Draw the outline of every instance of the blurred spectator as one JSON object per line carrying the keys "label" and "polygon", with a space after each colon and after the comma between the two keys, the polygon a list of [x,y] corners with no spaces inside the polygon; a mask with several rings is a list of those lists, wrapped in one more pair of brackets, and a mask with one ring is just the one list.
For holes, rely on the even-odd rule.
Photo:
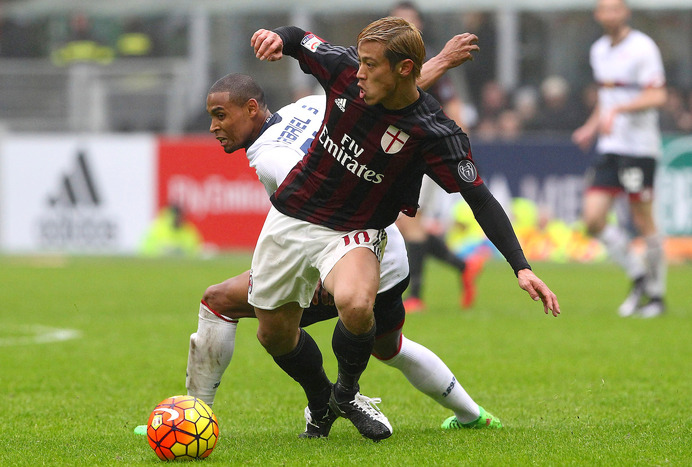
{"label": "blurred spectator", "polygon": [[497,49],[496,32],[494,18],[491,13],[483,12],[466,12],[462,15],[461,24],[461,31],[476,34],[479,39],[480,53],[471,61],[464,64],[463,70],[469,93],[476,108],[480,107],[482,90],[488,80],[494,80],[496,77],[496,59]]}
{"label": "blurred spectator", "polygon": [[500,134],[500,127],[499,120],[501,113],[508,109],[508,96],[506,92],[497,81],[488,81],[483,86],[481,94],[481,100],[479,108],[478,123],[474,130],[474,135],[483,140],[493,140],[498,138]]}
{"label": "blurred spectator", "polygon": [[518,111],[511,109],[506,109],[499,114],[497,121],[497,138],[504,141],[513,141],[519,138],[523,132],[522,121]]}
{"label": "blurred spectator", "polygon": [[532,86],[525,86],[518,89],[513,96],[513,107],[517,114],[521,122],[522,129],[526,131],[531,131],[536,129],[536,120],[538,116],[539,108],[538,92]]}
{"label": "blurred spectator", "polygon": [[492,120],[496,120],[500,113],[507,108],[508,102],[508,97],[507,93],[501,85],[494,79],[483,84],[481,91],[481,101],[479,107],[479,120],[481,121],[489,119]]}
{"label": "blurred spectator", "polygon": [[144,22],[137,18],[127,20],[123,31],[117,39],[116,48],[118,55],[122,57],[147,57],[154,54],[154,41]]}
{"label": "blurred spectator", "polygon": [[145,256],[194,256],[200,253],[202,244],[202,238],[195,225],[185,219],[183,211],[180,206],[174,204],[162,209],[148,230],[143,240],[140,251]]}
{"label": "blurred spectator", "polygon": [[569,84],[565,78],[557,75],[551,75],[544,79],[540,87],[541,99],[541,104],[539,113],[536,123],[537,129],[541,131],[554,132],[570,132],[581,123],[579,112],[577,110],[577,105],[571,100]]}
{"label": "blurred spectator", "polygon": [[96,35],[93,30],[91,22],[85,14],[81,13],[76,13],[71,17],[69,22],[70,30],[69,37],[62,46],[52,52],[51,57],[53,63],[59,66],[63,66],[75,63],[91,63],[106,64],[111,63],[115,55],[115,51],[110,47],[102,42]]}

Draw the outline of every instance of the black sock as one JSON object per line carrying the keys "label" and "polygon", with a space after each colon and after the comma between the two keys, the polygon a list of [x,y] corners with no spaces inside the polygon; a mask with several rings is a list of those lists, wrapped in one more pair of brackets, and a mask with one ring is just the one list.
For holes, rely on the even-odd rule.
{"label": "black sock", "polygon": [[301,328],[301,335],[295,349],[287,354],[273,358],[278,366],[303,387],[308,400],[308,406],[312,412],[326,409],[331,391],[331,383],[327,377],[323,367],[322,355],[317,345],[310,335]]}
{"label": "black sock", "polygon": [[427,251],[436,258],[449,264],[461,271],[465,270],[466,264],[464,260],[458,257],[450,250],[442,237],[434,235],[429,235],[426,242],[427,244]]}
{"label": "black sock", "polygon": [[424,242],[406,242],[406,247],[409,261],[410,281],[408,290],[409,292],[409,297],[413,297],[420,298],[424,261],[427,249],[427,242],[423,241]]}
{"label": "black sock", "polygon": [[367,366],[375,341],[375,326],[365,334],[355,335],[348,331],[340,319],[335,328],[332,341],[333,350],[338,362],[338,377],[334,387],[335,396],[338,401],[351,400],[359,390],[358,379]]}

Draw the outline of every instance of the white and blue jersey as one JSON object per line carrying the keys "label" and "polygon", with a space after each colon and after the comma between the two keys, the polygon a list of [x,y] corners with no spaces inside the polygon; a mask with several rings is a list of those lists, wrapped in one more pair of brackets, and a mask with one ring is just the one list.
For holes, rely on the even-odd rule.
{"label": "white and blue jersey", "polygon": [[[325,96],[316,95],[303,98],[282,108],[273,115],[269,125],[246,151],[250,166],[254,168],[260,181],[271,196],[291,170],[305,155],[321,126],[325,110]],[[408,261],[404,239],[396,226],[392,225],[386,228],[387,236],[387,244],[381,264],[380,293],[390,289],[402,281],[409,274]]]}

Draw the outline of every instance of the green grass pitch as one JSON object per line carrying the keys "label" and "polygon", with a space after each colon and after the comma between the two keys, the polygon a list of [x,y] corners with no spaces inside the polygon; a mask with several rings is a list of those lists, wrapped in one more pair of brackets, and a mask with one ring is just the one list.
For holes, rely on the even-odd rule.
{"label": "green grass pitch", "polygon": [[[282,372],[256,341],[256,321],[240,321],[234,358],[220,386],[214,407],[220,426],[220,440],[206,465],[624,465],[692,465],[692,265],[672,265],[669,272],[669,312],[654,320],[620,319],[615,310],[629,288],[621,271],[611,264],[534,264],[534,269],[558,295],[562,309],[561,317],[548,316],[519,289],[509,266],[496,260],[480,275],[478,304],[469,312],[457,308],[459,288],[453,271],[438,263],[428,262],[424,292],[428,312],[408,316],[404,334],[439,354],[473,398],[503,421],[505,430],[442,432],[440,424],[450,413],[413,389],[399,372],[373,359],[360,383],[364,394],[384,399],[380,406],[395,428],[392,437],[378,444],[362,439],[347,420],[337,420],[328,440],[301,440],[296,437],[304,428],[303,410],[306,401],[298,385]],[[189,334],[196,329],[198,305],[204,289],[249,267],[250,255],[236,254],[206,260],[110,258],[0,257],[0,383],[0,465],[161,465],[143,437],[132,434],[135,425],[144,424],[156,403],[169,396],[183,393]],[[309,330],[323,349],[328,375],[335,378],[335,365],[330,343],[334,321],[313,326]]]}

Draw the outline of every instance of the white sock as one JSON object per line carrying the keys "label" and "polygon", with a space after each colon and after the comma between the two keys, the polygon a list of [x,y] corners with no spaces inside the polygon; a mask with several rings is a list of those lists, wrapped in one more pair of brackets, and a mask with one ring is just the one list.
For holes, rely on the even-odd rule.
{"label": "white sock", "polygon": [[616,225],[608,224],[598,236],[599,240],[603,243],[611,259],[623,268],[630,279],[634,280],[645,275],[646,271],[642,260],[630,247],[630,238],[625,230]]}
{"label": "white sock", "polygon": [[200,398],[211,407],[214,401],[215,395],[223,374],[230,362],[233,354],[237,324],[237,320],[223,317],[211,311],[205,304],[201,303],[199,311],[198,327],[197,332],[191,334],[186,377],[186,386],[188,394]]}
{"label": "white sock", "polygon": [[414,387],[430,397],[444,407],[453,410],[458,420],[462,423],[468,423],[477,419],[480,415],[479,407],[466,392],[451,371],[439,357],[427,348],[402,336],[401,351],[391,359],[381,361],[386,364],[400,370]]}
{"label": "white sock", "polygon": [[645,243],[646,247],[645,251],[644,260],[646,268],[646,293],[651,297],[663,298],[666,288],[666,274],[667,270],[663,238],[661,235],[655,234],[645,238]]}

